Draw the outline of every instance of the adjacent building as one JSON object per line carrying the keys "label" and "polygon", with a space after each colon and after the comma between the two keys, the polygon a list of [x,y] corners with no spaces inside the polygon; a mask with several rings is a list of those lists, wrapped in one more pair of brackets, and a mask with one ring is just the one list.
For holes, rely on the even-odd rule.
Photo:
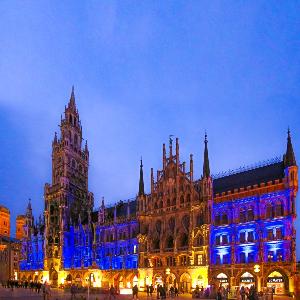
{"label": "adjacent building", "polygon": [[59,136],[55,133],[52,145],[52,182],[45,185],[45,204],[44,215],[35,223],[30,202],[25,215],[17,219],[17,233],[22,241],[20,268],[22,280],[50,281],[53,286],[75,282],[80,285],[91,285],[95,287],[107,287],[112,284],[124,291],[136,284],[142,289],[151,284],[162,284],[179,287],[181,291],[189,292],[197,286],[220,285],[243,286],[255,284],[259,290],[274,286],[277,293],[294,292],[296,275],[295,204],[298,187],[298,171],[289,131],[287,141],[287,148],[283,157],[262,164],[215,176],[211,175],[209,161],[207,135],[204,140],[203,168],[201,178],[194,178],[194,162],[191,154],[188,166],[180,159],[179,140],[170,138],[167,151],[164,143],[162,151],[162,169],[157,171],[151,170],[150,194],[145,192],[144,184],[143,163],[141,159],[138,195],[132,199],[120,201],[109,207],[101,199],[99,208],[94,209],[94,198],[88,187],[89,151],[87,142],[82,146],[83,132],[73,90],[61,122]]}
{"label": "adjacent building", "polygon": [[10,237],[10,213],[9,209],[1,205],[0,208],[0,282],[5,282],[10,279],[17,279],[19,268],[19,255],[20,245],[18,240]]}

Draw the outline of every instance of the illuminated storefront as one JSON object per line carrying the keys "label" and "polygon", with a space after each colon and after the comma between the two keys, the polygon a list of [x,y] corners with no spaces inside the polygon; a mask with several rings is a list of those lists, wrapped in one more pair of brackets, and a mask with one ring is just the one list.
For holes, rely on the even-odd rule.
{"label": "illuminated storefront", "polygon": [[274,271],[268,276],[267,281],[267,287],[272,288],[276,295],[277,294],[284,294],[285,292],[285,279],[283,275],[279,272],[278,271]]}

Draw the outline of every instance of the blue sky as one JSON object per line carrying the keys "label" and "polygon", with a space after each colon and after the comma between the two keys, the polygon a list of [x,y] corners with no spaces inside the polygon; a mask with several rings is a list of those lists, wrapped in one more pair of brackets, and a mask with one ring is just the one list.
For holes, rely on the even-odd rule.
{"label": "blue sky", "polygon": [[190,152],[194,154],[196,178],[201,175],[204,131],[208,132],[211,167],[213,174],[284,154],[286,146],[286,130],[290,125],[296,158],[300,159],[300,100],[300,6],[298,1],[122,1],[0,1],[0,154],[0,202],[10,208],[13,218],[26,210],[27,198],[31,197],[35,214],[41,213],[43,206],[43,185],[51,180],[51,144],[73,84],[84,132],[90,148],[90,190],[94,192],[97,207],[102,196],[110,203],[135,196],[138,188],[139,160],[143,154],[146,190],[149,190],[150,167],[161,168],[162,143],[168,141],[169,133],[178,136],[180,141],[181,160],[188,160]]}

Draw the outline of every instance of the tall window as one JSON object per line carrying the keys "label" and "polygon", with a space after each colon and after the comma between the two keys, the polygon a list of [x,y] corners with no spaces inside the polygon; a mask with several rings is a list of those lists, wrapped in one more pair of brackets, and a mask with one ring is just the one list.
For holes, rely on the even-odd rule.
{"label": "tall window", "polygon": [[269,251],[268,254],[268,262],[269,262],[273,261],[274,257],[274,253],[271,251]]}
{"label": "tall window", "polygon": [[248,209],[247,216],[248,221],[253,221],[254,219],[254,211],[252,207]]}
{"label": "tall window", "polygon": [[281,202],[282,201],[278,201],[277,203],[276,201],[275,210],[275,215],[278,217],[283,215],[283,206]]}
{"label": "tall window", "polygon": [[229,262],[229,254],[225,254],[224,256],[223,254],[223,264],[228,264]]}
{"label": "tall window", "polygon": [[281,250],[277,251],[277,261],[281,262],[282,260],[283,262],[283,252],[284,251]]}
{"label": "tall window", "polygon": [[226,213],[222,215],[222,224],[228,224],[228,217]]}
{"label": "tall window", "polygon": [[244,232],[240,232],[240,243],[245,243],[246,239],[246,237],[245,239],[246,233]]}
{"label": "tall window", "polygon": [[203,264],[203,255],[202,254],[198,254],[197,257],[197,265],[199,266]]}
{"label": "tall window", "polygon": [[239,219],[241,224],[242,223],[246,222],[246,214],[245,210],[241,209],[240,212]]}
{"label": "tall window", "polygon": [[228,244],[228,236],[226,235],[222,235],[222,242],[223,246],[224,244]]}
{"label": "tall window", "polygon": [[246,261],[246,257],[244,252],[241,252],[240,255],[240,263],[245,263]]}
{"label": "tall window", "polygon": [[254,252],[250,252],[248,255],[248,263],[253,263],[255,261],[255,257]]}
{"label": "tall window", "polygon": [[220,236],[219,234],[217,237],[216,235],[216,245],[220,245],[220,239],[221,241]]}
{"label": "tall window", "polygon": [[278,239],[282,239],[282,228],[276,228],[276,238]]}
{"label": "tall window", "polygon": [[272,210],[272,206],[269,202],[266,206],[266,218],[272,218],[273,214]]}
{"label": "tall window", "polygon": [[188,264],[188,257],[184,255],[185,256],[181,256],[180,259],[180,265],[183,266],[187,266]]}
{"label": "tall window", "polygon": [[268,240],[273,240],[273,229],[268,229],[267,232],[267,236]]}
{"label": "tall window", "polygon": [[215,225],[220,225],[220,215],[216,215],[215,218]]}
{"label": "tall window", "polygon": [[251,231],[249,232],[248,233],[248,242],[253,242],[254,240],[254,233],[255,232]]}

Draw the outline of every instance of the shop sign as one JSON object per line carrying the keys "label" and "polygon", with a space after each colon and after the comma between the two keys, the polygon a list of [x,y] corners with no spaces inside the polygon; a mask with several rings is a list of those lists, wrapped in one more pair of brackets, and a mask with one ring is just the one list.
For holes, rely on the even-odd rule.
{"label": "shop sign", "polygon": [[245,283],[254,283],[255,281],[253,277],[241,277],[240,282]]}
{"label": "shop sign", "polygon": [[218,281],[221,283],[228,283],[228,279],[226,278],[218,278]]}
{"label": "shop sign", "polygon": [[282,283],[283,281],[283,277],[268,277],[267,282],[270,283]]}

